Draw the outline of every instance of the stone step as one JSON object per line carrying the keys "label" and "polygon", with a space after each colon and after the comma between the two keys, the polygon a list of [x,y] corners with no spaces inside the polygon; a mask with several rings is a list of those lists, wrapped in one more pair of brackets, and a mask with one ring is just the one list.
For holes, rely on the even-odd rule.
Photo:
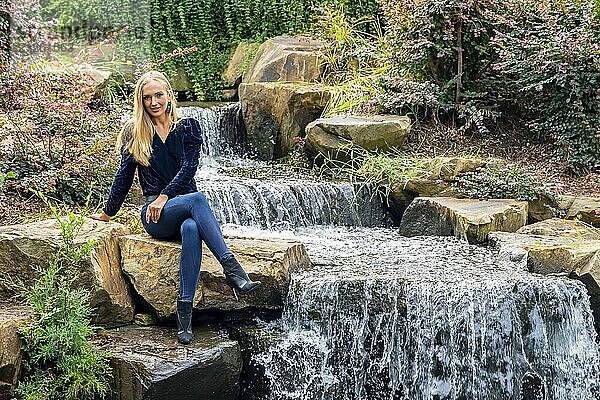
{"label": "stone step", "polygon": [[206,327],[194,329],[194,340],[190,345],[184,346],[177,343],[175,328],[143,327],[128,326],[114,330],[107,330],[98,335],[96,342],[105,350],[110,353],[110,363],[113,370],[111,390],[107,400],[233,400],[237,398],[239,390],[239,378],[242,364],[239,346],[237,342],[229,339],[226,332],[219,329]]}
{"label": "stone step", "polygon": [[[231,288],[226,284],[221,266],[207,248],[203,245],[202,262],[198,287],[194,301],[194,307],[198,310],[217,310],[228,311],[250,309],[282,310],[291,272],[296,269],[310,264],[309,257],[303,244],[297,241],[270,239],[226,238],[226,243],[251,278],[262,282],[262,286],[254,292],[239,296],[239,302],[234,297]],[[155,240],[146,235],[129,235],[121,238],[122,259],[123,271],[129,278],[136,291],[154,310],[159,318],[164,319],[174,316],[179,284],[179,259],[181,251],[181,243]]]}

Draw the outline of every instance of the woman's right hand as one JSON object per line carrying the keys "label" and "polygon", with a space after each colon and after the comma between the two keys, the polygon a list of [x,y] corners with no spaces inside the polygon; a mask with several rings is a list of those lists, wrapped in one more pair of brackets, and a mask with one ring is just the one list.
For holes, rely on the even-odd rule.
{"label": "woman's right hand", "polygon": [[107,222],[110,220],[110,216],[106,215],[103,211],[102,213],[97,213],[89,215],[89,218],[100,221]]}

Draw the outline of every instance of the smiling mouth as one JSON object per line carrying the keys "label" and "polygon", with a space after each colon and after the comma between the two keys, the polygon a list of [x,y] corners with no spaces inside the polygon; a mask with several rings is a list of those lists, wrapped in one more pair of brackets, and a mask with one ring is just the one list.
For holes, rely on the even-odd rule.
{"label": "smiling mouth", "polygon": [[155,112],[160,111],[161,108],[159,107],[157,108],[150,108],[151,111]]}

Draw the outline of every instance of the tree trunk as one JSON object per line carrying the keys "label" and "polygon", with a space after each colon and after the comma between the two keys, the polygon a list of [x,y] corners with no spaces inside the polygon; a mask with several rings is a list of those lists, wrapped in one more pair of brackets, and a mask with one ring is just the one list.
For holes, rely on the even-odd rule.
{"label": "tree trunk", "polygon": [[463,53],[462,30],[462,21],[459,21],[457,28],[457,54],[458,58],[457,63],[457,69],[456,92],[455,101],[456,105],[459,105],[461,100],[462,85],[463,65]]}

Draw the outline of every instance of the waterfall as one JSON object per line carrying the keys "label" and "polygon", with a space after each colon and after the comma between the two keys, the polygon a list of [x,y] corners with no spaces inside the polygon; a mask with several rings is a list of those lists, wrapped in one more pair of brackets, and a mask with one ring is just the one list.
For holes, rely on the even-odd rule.
{"label": "waterfall", "polygon": [[182,115],[196,118],[202,127],[204,138],[201,161],[203,165],[196,174],[197,188],[205,194],[218,221],[223,224],[228,223],[272,229],[286,229],[318,225],[373,226],[390,226],[392,221],[381,201],[365,188],[358,190],[355,186],[348,183],[314,182],[291,178],[263,180],[231,177],[223,166],[252,169],[263,164],[239,157],[248,153],[238,102],[209,108],[191,107],[182,108]]}
{"label": "waterfall", "polygon": [[196,176],[199,189],[205,193],[226,234],[296,239],[305,243],[313,265],[293,273],[281,320],[265,325],[272,342],[252,360],[264,369],[269,394],[256,400],[600,400],[600,356],[588,296],[581,282],[527,273],[524,262],[450,237],[401,237],[395,229],[379,198],[350,184],[302,180],[295,176],[266,179],[247,178],[231,173],[230,167],[261,168],[267,165],[241,158],[247,152],[237,104],[210,109],[194,109],[185,111],[201,121],[206,138],[201,167]]}
{"label": "waterfall", "polygon": [[[273,399],[320,399],[324,400],[393,399],[427,400],[432,399],[553,399],[557,400],[598,399],[600,395],[600,362],[587,294],[583,285],[575,281],[532,275],[513,265],[504,265],[488,251],[450,238],[402,238],[390,231],[380,231],[377,236],[371,230],[343,235],[321,233],[318,240],[306,238],[312,256],[327,253],[327,260],[315,259],[316,267],[293,275],[283,319],[277,324],[282,337],[256,359],[265,367]],[[537,392],[539,397],[525,397],[526,393]]]}
{"label": "waterfall", "polygon": [[353,184],[345,183],[312,182],[292,180],[263,181],[254,179],[236,179],[222,176],[217,179],[208,179],[198,180],[199,189],[206,195],[217,218],[222,223],[232,223],[240,225],[261,227],[267,229],[291,229],[295,227],[319,225],[377,226],[389,226],[391,222],[381,202],[371,201],[371,194],[364,191],[357,191]]}
{"label": "waterfall", "polygon": [[230,157],[243,155],[247,153],[248,149],[245,137],[245,130],[241,115],[241,109],[239,103],[230,103],[207,108],[199,107],[183,107],[179,109],[181,113],[182,117],[192,117],[199,121],[203,134],[203,143],[201,149],[202,154],[206,158]]}

